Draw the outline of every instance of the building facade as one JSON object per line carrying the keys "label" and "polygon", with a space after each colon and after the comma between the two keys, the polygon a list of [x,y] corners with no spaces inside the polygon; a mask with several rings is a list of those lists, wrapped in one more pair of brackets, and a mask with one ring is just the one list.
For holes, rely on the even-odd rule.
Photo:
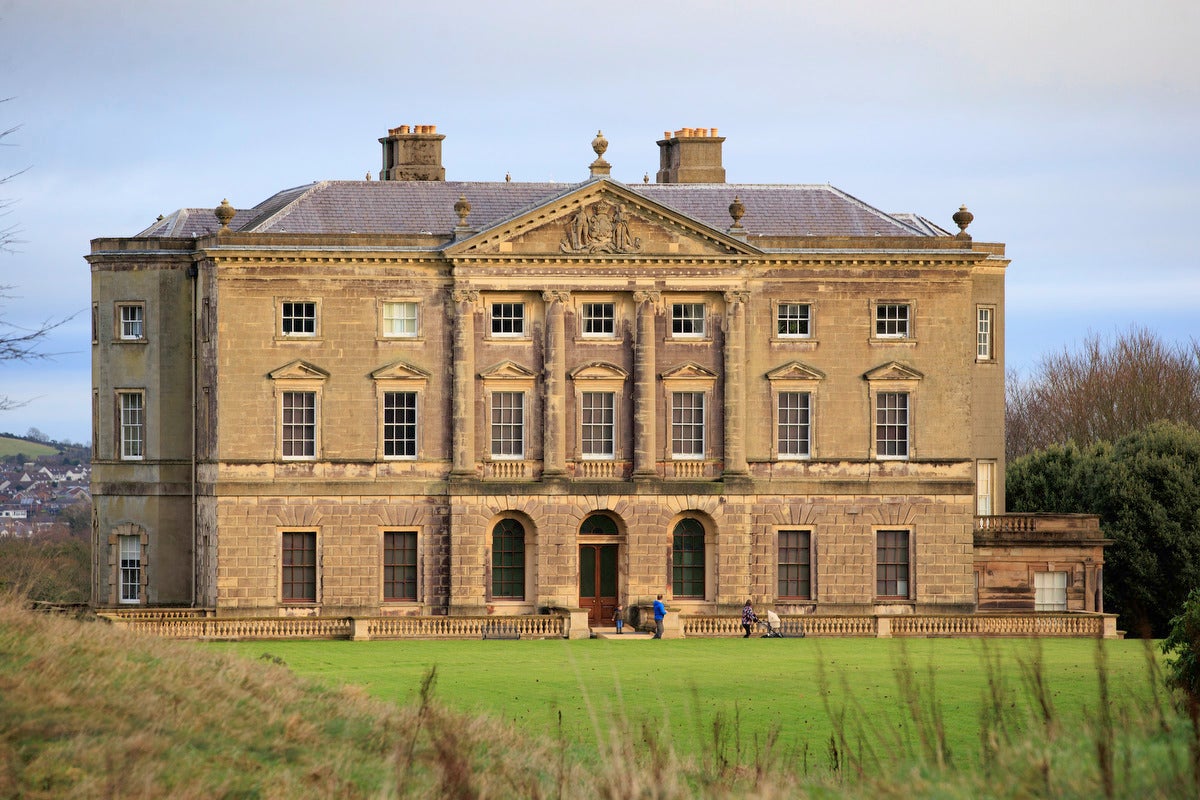
{"label": "building facade", "polygon": [[[614,605],[639,606],[662,594],[679,614],[723,614],[751,600],[791,614],[973,613],[1005,558],[1002,524],[989,526],[987,559],[976,563],[979,521],[1004,514],[1004,245],[973,241],[965,207],[955,214],[956,234],[914,214],[886,214],[831,186],[726,184],[717,130],[669,131],[660,142],[657,181],[627,185],[612,179],[599,134],[587,180],[575,184],[445,181],[440,136],[432,126],[399,127],[384,137],[381,180],[320,182],[281,192],[253,208],[182,209],[133,237],[93,240],[94,601],[97,606],[191,606],[222,615],[509,615],[582,607],[595,625],[610,620]],[[1103,551],[1057,540],[1053,557],[1024,571],[1032,611],[1034,582],[1058,602],[1060,577],[1034,579],[1034,573],[1067,573],[1061,610],[1094,610]]]}

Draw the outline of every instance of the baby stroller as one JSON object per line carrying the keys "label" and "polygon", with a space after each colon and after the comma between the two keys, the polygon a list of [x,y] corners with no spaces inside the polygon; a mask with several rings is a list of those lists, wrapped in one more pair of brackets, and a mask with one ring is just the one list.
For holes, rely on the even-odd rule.
{"label": "baby stroller", "polygon": [[760,619],[760,623],[765,624],[767,631],[761,638],[785,638],[782,630],[780,617],[774,610],[768,609],[766,615],[766,619],[765,623]]}

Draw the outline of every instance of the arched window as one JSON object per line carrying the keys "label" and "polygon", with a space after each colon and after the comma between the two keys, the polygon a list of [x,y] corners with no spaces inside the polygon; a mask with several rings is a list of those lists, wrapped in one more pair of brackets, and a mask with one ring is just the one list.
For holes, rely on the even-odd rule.
{"label": "arched window", "polygon": [[685,518],[675,525],[673,536],[672,565],[673,591],[675,598],[705,598],[705,531],[703,526],[697,519]]}
{"label": "arched window", "polygon": [[492,598],[523,600],[525,595],[525,529],[518,520],[507,518],[499,521],[493,529],[492,550]]}
{"label": "arched window", "polygon": [[584,535],[611,536],[615,536],[619,533],[615,521],[611,518],[602,514],[592,514],[585,519],[580,528],[580,533]]}

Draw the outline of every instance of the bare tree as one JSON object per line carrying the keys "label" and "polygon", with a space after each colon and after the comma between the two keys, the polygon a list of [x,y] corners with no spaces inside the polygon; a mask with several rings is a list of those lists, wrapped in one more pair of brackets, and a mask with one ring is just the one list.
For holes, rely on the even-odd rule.
{"label": "bare tree", "polygon": [[[47,319],[31,327],[17,325],[7,320],[0,314],[0,362],[13,361],[32,361],[50,358],[52,354],[42,352],[39,347],[43,339],[53,330],[63,324],[69,319]],[[14,222],[0,227],[0,253],[12,253],[12,246],[18,243],[18,227]],[[8,216],[15,201],[6,197],[0,197],[0,220]],[[0,394],[0,411],[13,408],[24,404]],[[10,142],[4,141],[21,126],[14,126],[0,131],[0,146],[11,146]],[[4,301],[13,298],[9,293],[13,287],[0,284],[0,312]],[[4,186],[26,170],[0,175],[0,186]],[[7,102],[10,98],[0,98],[0,103]]]}
{"label": "bare tree", "polygon": [[1194,339],[1185,344],[1169,345],[1148,329],[1136,326],[1109,338],[1092,333],[1077,352],[1066,350],[1043,357],[1031,376],[1024,379],[1010,372],[1006,388],[1006,452],[1010,459],[1059,443],[1073,441],[1082,446],[1098,441],[1112,441],[1161,419],[1200,428],[1200,340]]}

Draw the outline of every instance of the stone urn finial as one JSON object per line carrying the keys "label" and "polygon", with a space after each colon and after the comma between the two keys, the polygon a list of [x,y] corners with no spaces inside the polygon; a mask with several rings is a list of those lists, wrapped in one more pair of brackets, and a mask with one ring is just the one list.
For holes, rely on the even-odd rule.
{"label": "stone urn finial", "polygon": [[611,174],[611,166],[603,157],[608,147],[608,141],[603,135],[602,131],[598,131],[596,136],[592,142],[592,147],[597,156],[594,162],[590,166],[590,173],[592,177],[606,176]]}
{"label": "stone urn finial", "polygon": [[471,210],[471,205],[464,195],[460,195],[458,201],[454,204],[453,208],[459,219],[459,227],[465,227],[467,218]]}
{"label": "stone urn finial", "polygon": [[958,211],[953,214],[952,218],[954,222],[960,229],[957,236],[961,238],[971,238],[966,229],[973,220],[974,216],[967,208],[964,203]]}
{"label": "stone urn finial", "polygon": [[220,225],[222,230],[228,230],[230,223],[236,214],[236,209],[232,207],[227,199],[223,199],[220,205],[214,209],[214,214]]}
{"label": "stone urn finial", "polygon": [[744,203],[740,200],[740,196],[735,195],[733,202],[729,205],[728,210],[733,222],[731,229],[742,229],[740,221],[744,215],[746,210]]}

